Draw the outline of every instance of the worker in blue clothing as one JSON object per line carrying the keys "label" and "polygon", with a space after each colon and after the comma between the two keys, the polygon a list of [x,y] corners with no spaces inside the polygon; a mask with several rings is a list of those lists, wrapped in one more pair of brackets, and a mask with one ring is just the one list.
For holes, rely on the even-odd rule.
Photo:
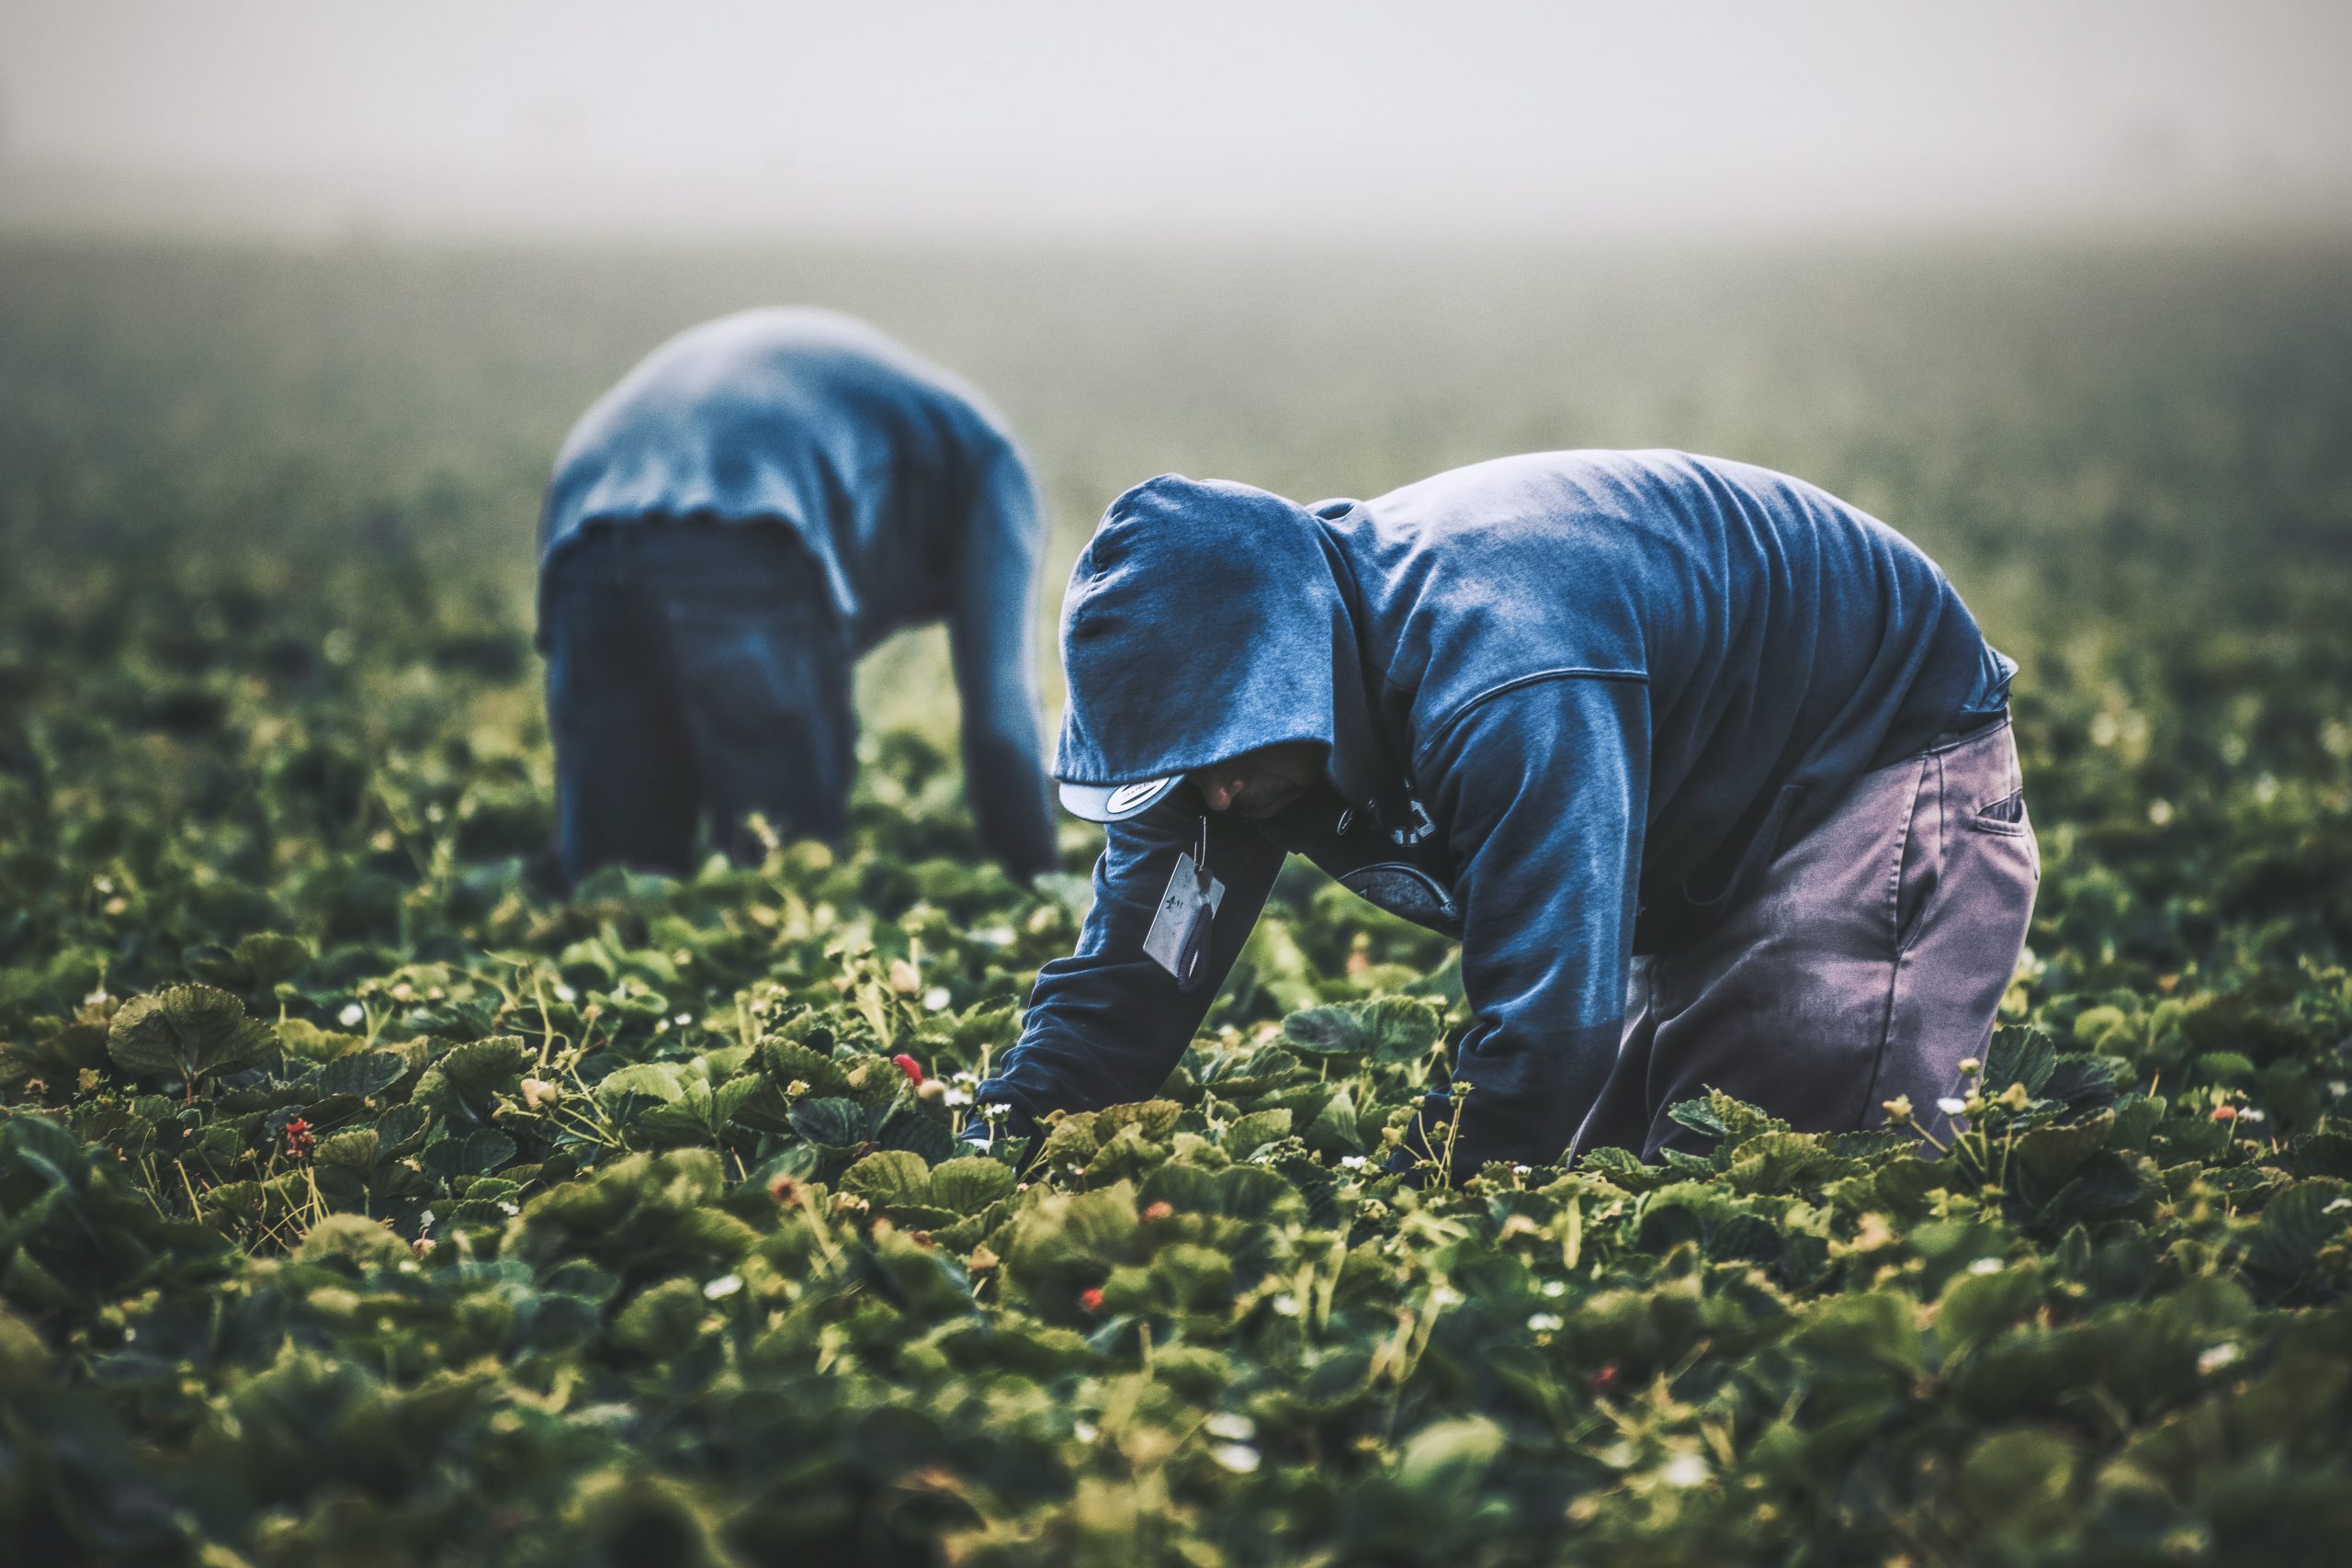
{"label": "worker in blue clothing", "polygon": [[784,838],[842,836],[854,763],[853,664],[895,630],[944,618],[961,705],[966,788],[986,848],[1023,880],[1057,863],[1035,674],[1033,608],[1043,516],[1030,472],[1002,418],[959,380],[851,317],[806,308],[745,310],[688,330],[654,351],[584,414],[557,457],[540,525],[539,623],[557,763],[560,853],[570,880],[606,863],[682,874],[695,862],[698,827],[736,860],[755,858],[754,813]]}
{"label": "worker in blue clothing", "polygon": [[1457,1171],[1611,1145],[1650,1156],[1690,1138],[1668,1109],[1717,1087],[1812,1131],[1865,1127],[1906,1099],[1926,1124],[1986,1034],[2020,953],[2040,870],[2005,705],[2014,665],[1991,649],[1942,571],[1888,526],[1804,481],[1747,465],[1668,451],[1519,456],[1442,474],[1374,500],[1305,506],[1243,485],[1160,477],[1119,498],[1077,563],[1062,613],[1069,702],[1056,768],[1069,808],[1110,826],[1076,953],[1040,971],[1020,1038],[978,1094],[1017,1134],[1058,1108],[1089,1109],[1151,1095],[1186,1048],[1292,852],[1395,913],[1456,937],[1471,1023],[1457,1043],[1454,1095],[1426,1106],[1408,1141],[1422,1155],[1451,1143]]}

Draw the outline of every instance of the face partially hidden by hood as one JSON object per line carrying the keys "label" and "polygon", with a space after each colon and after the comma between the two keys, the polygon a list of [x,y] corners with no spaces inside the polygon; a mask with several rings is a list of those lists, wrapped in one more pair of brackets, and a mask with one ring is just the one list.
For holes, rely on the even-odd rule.
{"label": "face partially hidden by hood", "polygon": [[1069,693],[1055,772],[1065,782],[1113,786],[1186,773],[1277,742],[1308,741],[1325,749],[1325,773],[1350,802],[1370,802],[1383,784],[1343,561],[1329,532],[1305,507],[1250,486],[1164,476],[1132,489],[1113,503],[1076,564],[1064,604],[1062,641]]}

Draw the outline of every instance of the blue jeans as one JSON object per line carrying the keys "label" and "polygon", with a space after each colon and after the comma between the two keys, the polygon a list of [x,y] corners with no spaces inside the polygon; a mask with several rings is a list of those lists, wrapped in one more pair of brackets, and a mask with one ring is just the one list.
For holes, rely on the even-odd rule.
{"label": "blue jeans", "polygon": [[540,598],[550,727],[556,753],[560,851],[568,880],[610,863],[679,875],[695,864],[697,827],[707,823],[712,843],[740,863],[759,859],[761,845],[745,820],[756,812],[782,837],[838,840],[844,831],[855,734],[851,680],[854,661],[819,569],[795,536],[781,525],[653,519],[591,525],[547,563]]}

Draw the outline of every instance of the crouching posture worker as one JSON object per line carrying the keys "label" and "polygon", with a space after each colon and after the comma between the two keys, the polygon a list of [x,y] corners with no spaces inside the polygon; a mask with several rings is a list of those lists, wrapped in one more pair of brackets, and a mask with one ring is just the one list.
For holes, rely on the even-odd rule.
{"label": "crouching posture worker", "polygon": [[[2021,950],[2040,869],[2005,708],[2012,664],[1992,649],[1939,569],[1886,525],[1808,484],[1758,468],[1670,452],[1570,452],[1511,457],[1443,474],[1374,500],[1305,507],[1250,487],[1160,477],[1118,499],[1078,562],[1062,613],[1069,702],[1057,767],[1068,807],[1111,826],[1077,953],[1041,970],[1019,1041],[978,1094],[1018,1133],[1057,1108],[1089,1109],[1152,1095],[1188,1043],[1261,908],[1286,852],[1303,853],[1368,900],[1459,939],[1471,1026],[1458,1046],[1455,1172],[1613,1145],[1648,1156],[1685,1136],[1668,1108],[1717,1087],[1812,1131],[1864,1127],[1905,1094],[1925,1120],[1982,1043]],[[1432,1102],[1416,1143],[1446,1111]]]}
{"label": "crouching posture worker", "polygon": [[707,322],[664,344],[586,412],[562,446],[547,495],[540,533],[540,631],[557,764],[560,852],[569,878],[610,863],[680,874],[695,861],[697,826],[707,818],[716,844],[741,860],[757,851],[744,823],[757,812],[783,837],[841,838],[854,765],[853,663],[896,629],[944,617],[961,703],[967,789],[987,849],[1023,879],[1056,863],[1034,670],[1033,609],[1042,521],[1032,478],[1001,418],[954,378],[854,319],[813,310],[759,310]]}

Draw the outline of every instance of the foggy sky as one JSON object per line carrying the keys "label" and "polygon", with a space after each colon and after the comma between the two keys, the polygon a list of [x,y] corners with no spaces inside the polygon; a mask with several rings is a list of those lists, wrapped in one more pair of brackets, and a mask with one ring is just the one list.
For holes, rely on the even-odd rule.
{"label": "foggy sky", "polygon": [[2352,213],[2352,6],[2340,3],[1715,3],[1133,6],[1094,3],[610,4],[610,0],[347,4],[299,0],[10,0],[0,13],[0,223],[596,230],[1155,238],[1245,233],[1318,238],[1994,222],[2344,222]]}

